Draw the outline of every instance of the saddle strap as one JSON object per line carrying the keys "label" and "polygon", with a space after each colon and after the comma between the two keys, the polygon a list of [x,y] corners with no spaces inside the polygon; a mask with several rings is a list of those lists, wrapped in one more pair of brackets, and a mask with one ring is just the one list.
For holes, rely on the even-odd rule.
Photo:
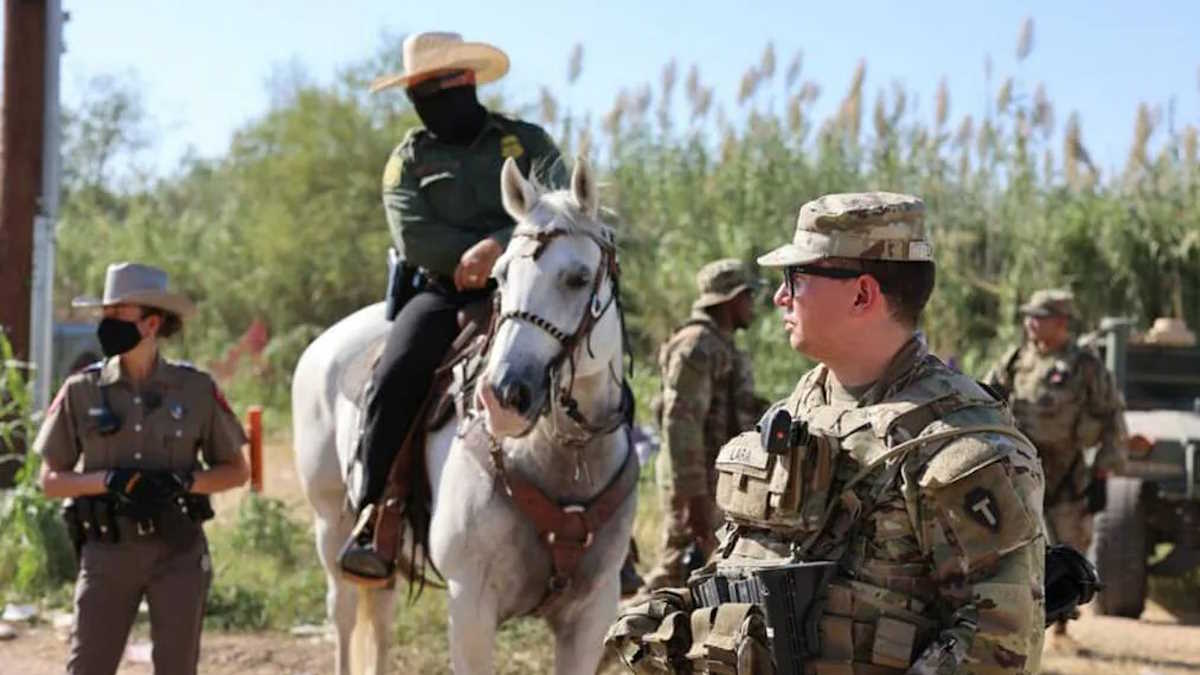
{"label": "saddle strap", "polygon": [[605,525],[636,487],[639,471],[636,455],[631,444],[621,468],[605,488],[587,505],[559,505],[531,482],[512,472],[507,473],[505,487],[517,508],[535,527],[541,540],[551,553],[552,569],[546,593],[530,614],[544,616],[555,605],[555,601],[571,584],[580,560],[593,543],[596,532]]}

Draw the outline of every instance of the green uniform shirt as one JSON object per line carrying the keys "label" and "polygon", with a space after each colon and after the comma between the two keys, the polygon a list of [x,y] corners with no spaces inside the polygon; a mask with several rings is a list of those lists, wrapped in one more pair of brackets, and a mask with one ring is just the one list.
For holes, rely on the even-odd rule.
{"label": "green uniform shirt", "polygon": [[470,146],[457,146],[440,142],[423,128],[412,130],[393,151],[383,172],[382,199],[395,246],[408,263],[448,277],[452,275],[463,253],[487,236],[507,247],[514,223],[501,205],[500,174],[506,157],[515,158],[523,174],[534,177],[553,188],[565,188],[568,183],[568,175],[557,148],[546,132],[536,125],[489,113],[484,129]]}

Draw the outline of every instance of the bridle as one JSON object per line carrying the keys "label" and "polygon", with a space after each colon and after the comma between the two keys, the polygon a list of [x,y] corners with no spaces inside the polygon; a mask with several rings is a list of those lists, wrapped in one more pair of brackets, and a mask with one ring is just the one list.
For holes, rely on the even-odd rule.
{"label": "bridle", "polygon": [[[620,272],[616,254],[616,245],[611,234],[604,236],[585,230],[575,231],[562,228],[543,229],[518,226],[511,237],[530,239],[537,244],[522,254],[536,261],[553,239],[574,234],[584,234],[600,248],[601,259],[592,281],[589,298],[582,317],[572,333],[568,333],[534,311],[516,309],[501,313],[501,293],[498,289],[494,296],[494,311],[485,349],[490,347],[496,333],[506,321],[523,321],[540,329],[559,343],[561,350],[547,365],[551,391],[547,405],[519,436],[528,435],[542,415],[549,414],[552,421],[557,420],[553,410],[558,407],[583,433],[571,433],[554,426],[554,441],[567,445],[582,446],[595,436],[610,434],[631,418],[633,402],[627,382],[614,373],[610,373],[621,385],[621,400],[617,407],[598,420],[590,420],[580,410],[577,401],[571,393],[575,376],[575,353],[581,343],[586,343],[589,355],[593,355],[591,340],[592,331],[600,319],[612,306],[616,306],[621,328],[623,350],[628,341],[619,288]],[[607,301],[601,301],[600,292],[606,278],[611,281],[611,292]],[[628,376],[632,376],[632,359],[628,363]],[[569,377],[564,381],[564,371],[569,364]]]}

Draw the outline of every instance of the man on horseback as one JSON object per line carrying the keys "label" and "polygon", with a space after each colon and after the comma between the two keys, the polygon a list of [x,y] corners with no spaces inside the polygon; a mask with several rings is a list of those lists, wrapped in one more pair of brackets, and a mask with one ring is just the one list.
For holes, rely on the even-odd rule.
{"label": "man on horseback", "polygon": [[731,258],[712,262],[701,268],[696,277],[699,296],[693,304],[691,317],[658,351],[662,378],[663,405],[660,418],[663,440],[656,471],[665,517],[662,524],[662,551],[658,563],[647,579],[647,589],[685,585],[690,568],[701,565],[716,545],[715,530],[721,516],[715,502],[716,473],[714,465],[719,447],[745,428],[751,428],[766,405],[755,397],[750,357],[734,345],[733,332],[750,327],[754,314],[754,291],[758,284],[740,260]]}
{"label": "man on horseback", "polygon": [[379,78],[371,86],[372,93],[402,85],[424,126],[411,131],[392,153],[382,175],[383,202],[397,255],[389,286],[389,312],[397,312],[383,352],[373,372],[365,404],[364,423],[357,454],[364,473],[356,506],[360,515],[354,532],[337,559],[347,577],[367,583],[387,581],[393,574],[393,559],[374,545],[375,505],[384,492],[390,469],[431,386],[435,370],[460,330],[458,315],[464,307],[488,297],[491,268],[508,243],[514,223],[502,206],[499,175],[506,158],[514,158],[523,172],[557,188],[567,184],[567,174],[555,144],[542,128],[486,110],[477,99],[476,86],[497,80],[508,71],[508,56],[489,44],[466,42],[457,34],[432,32],[409,35],[404,42],[404,72]]}

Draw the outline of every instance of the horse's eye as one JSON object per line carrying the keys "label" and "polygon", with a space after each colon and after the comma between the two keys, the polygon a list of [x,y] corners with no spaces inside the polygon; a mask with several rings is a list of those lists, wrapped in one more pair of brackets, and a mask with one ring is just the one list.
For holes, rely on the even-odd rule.
{"label": "horse's eye", "polygon": [[566,279],[566,283],[567,287],[573,290],[578,290],[587,286],[589,282],[589,277],[583,274],[571,274]]}

